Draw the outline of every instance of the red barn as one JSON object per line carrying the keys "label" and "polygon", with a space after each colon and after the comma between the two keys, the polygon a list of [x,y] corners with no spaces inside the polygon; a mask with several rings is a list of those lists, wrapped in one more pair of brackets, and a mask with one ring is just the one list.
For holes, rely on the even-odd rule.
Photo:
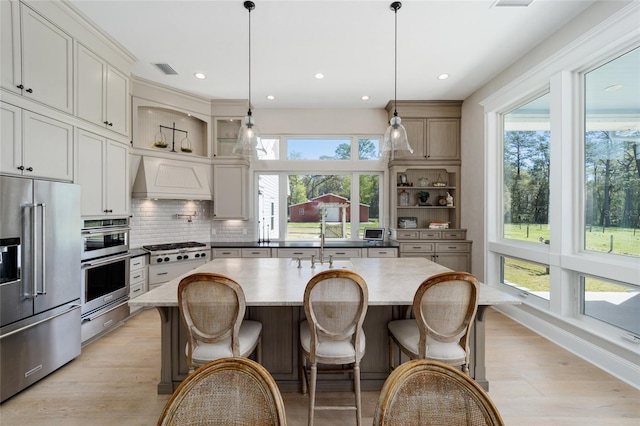
{"label": "red barn", "polygon": [[[322,222],[320,213],[322,207],[325,211],[325,222],[342,222],[344,213],[346,215],[344,221],[350,222],[351,204],[346,198],[329,193],[315,198],[304,203],[294,204],[289,207],[290,222]],[[369,206],[364,204],[359,204],[360,214],[360,222],[367,222],[369,219]]]}

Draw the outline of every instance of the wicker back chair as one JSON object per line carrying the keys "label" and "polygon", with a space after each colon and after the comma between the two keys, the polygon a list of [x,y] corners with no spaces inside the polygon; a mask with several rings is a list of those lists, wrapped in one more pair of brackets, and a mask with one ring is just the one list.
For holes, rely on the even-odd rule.
{"label": "wicker back chair", "polygon": [[394,425],[412,426],[439,425],[500,426],[504,424],[498,410],[484,390],[466,374],[446,364],[435,361],[419,359],[405,362],[396,368],[386,380],[380,393],[374,416],[373,426]]}
{"label": "wicker back chair", "polygon": [[178,301],[180,314],[188,334],[188,339],[186,347],[187,363],[189,371],[210,361],[225,357],[248,357],[255,349],[257,362],[261,363],[261,340],[262,326],[261,322],[243,320],[246,308],[246,304],[244,294],[239,284],[227,276],[214,273],[195,273],[182,279],[178,287]]}
{"label": "wicker back chair", "polygon": [[[340,269],[338,270],[326,270],[315,275],[307,284],[304,296],[304,305],[306,320],[302,322],[300,327],[301,365],[303,376],[303,394],[307,389],[307,371],[310,371],[309,386],[309,425],[313,424],[315,409],[345,409],[345,407],[325,406],[315,406],[317,372],[352,372],[354,381],[355,405],[351,408],[356,410],[357,422],[360,426],[361,420],[360,362],[365,352],[365,338],[362,328],[368,305],[368,289],[364,279],[353,271]],[[340,369],[323,370],[319,371],[318,364],[341,365]],[[345,364],[352,365],[352,368],[341,368]],[[307,359],[310,365],[307,370]]]}
{"label": "wicker back chair", "polygon": [[281,394],[274,380],[267,370],[259,364],[247,358],[222,358],[201,366],[181,383],[167,403],[157,425],[174,425],[178,426],[199,425],[286,425],[285,409]]}
{"label": "wicker back chair", "polygon": [[412,359],[430,359],[440,361],[453,366],[459,366],[468,374],[469,355],[470,353],[468,344],[470,329],[476,316],[478,301],[478,281],[473,275],[463,272],[446,272],[429,277],[420,285],[415,294],[413,304],[414,319],[409,319],[392,321],[388,324],[389,340],[389,357],[390,369],[393,369],[394,353],[393,347],[394,343],[407,355]]}

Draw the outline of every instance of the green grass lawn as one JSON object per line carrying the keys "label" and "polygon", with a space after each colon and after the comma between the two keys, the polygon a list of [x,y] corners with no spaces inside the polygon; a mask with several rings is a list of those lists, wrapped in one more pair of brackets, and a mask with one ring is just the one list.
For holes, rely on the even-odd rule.
{"label": "green grass lawn", "polygon": [[[640,256],[640,229],[622,228],[607,228],[587,227],[585,231],[585,242],[586,250],[600,252],[632,256]],[[507,224],[504,229],[504,238],[535,242],[545,241],[549,239],[549,229],[548,225],[524,224]]]}
{"label": "green grass lawn", "polygon": [[[321,223],[317,222],[289,222],[287,226],[287,239],[319,239],[320,237]],[[371,227],[377,228],[379,223],[377,219],[370,219],[370,221],[359,225],[359,232],[362,233],[362,229]],[[346,232],[347,234],[345,238],[350,238],[351,232],[351,226],[348,222],[346,225]],[[327,223],[328,226],[336,226],[341,228],[341,224]],[[325,239],[330,239],[332,234],[328,231]]]}

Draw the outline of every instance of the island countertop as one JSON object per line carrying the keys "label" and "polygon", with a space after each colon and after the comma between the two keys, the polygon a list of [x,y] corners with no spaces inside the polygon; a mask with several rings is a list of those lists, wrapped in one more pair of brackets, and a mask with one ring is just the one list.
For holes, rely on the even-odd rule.
{"label": "island countertop", "polygon": [[[131,306],[164,307],[177,307],[177,285],[183,277],[196,272],[217,272],[231,277],[241,285],[245,294],[247,306],[302,306],[305,285],[314,274],[330,268],[327,263],[317,264],[313,269],[309,260],[302,260],[301,268],[297,268],[297,261],[287,258],[219,258],[212,261],[130,301]],[[367,282],[370,306],[411,305],[416,290],[423,280],[438,273],[450,270],[424,258],[354,258],[349,260],[338,260],[333,262],[334,269],[343,268],[349,269],[361,275]],[[520,303],[518,299],[485,284],[481,284],[479,305],[488,305]]]}

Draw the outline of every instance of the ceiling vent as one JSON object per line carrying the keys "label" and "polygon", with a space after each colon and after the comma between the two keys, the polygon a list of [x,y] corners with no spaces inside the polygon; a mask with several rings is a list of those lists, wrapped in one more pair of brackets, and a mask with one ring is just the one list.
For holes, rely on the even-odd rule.
{"label": "ceiling vent", "polygon": [[497,0],[493,3],[492,7],[526,7],[530,5],[533,1],[534,0]]}
{"label": "ceiling vent", "polygon": [[166,75],[178,75],[178,72],[173,69],[169,64],[165,63],[155,63],[154,65],[161,71]]}

